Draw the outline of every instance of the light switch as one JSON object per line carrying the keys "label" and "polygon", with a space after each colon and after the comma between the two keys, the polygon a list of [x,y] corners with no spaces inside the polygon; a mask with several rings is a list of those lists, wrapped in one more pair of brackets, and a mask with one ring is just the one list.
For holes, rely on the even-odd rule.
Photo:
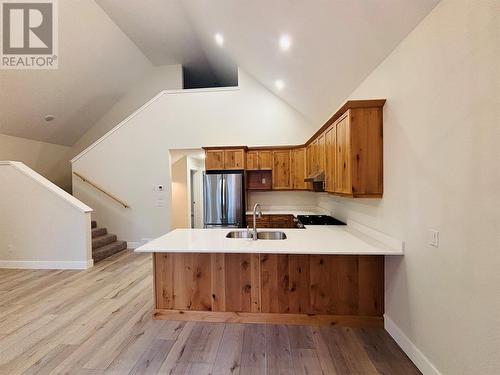
{"label": "light switch", "polygon": [[429,229],[429,243],[430,245],[435,247],[439,247],[439,231],[433,229]]}

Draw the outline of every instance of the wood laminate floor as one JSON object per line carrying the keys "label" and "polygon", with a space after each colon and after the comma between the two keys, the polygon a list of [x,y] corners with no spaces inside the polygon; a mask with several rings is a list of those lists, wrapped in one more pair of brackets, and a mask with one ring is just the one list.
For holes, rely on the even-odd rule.
{"label": "wood laminate floor", "polygon": [[320,374],[419,374],[419,372],[383,329],[355,329],[343,327],[323,327],[268,325],[254,325],[157,321],[151,319],[153,305],[151,256],[125,251],[103,261],[88,271],[46,270],[0,270],[0,374],[157,374]]}

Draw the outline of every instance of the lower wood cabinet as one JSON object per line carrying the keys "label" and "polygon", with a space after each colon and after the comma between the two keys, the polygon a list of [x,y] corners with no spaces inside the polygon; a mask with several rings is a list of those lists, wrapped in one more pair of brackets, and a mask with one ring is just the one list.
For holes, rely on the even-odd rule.
{"label": "lower wood cabinet", "polygon": [[[243,312],[289,314],[313,314],[342,315],[369,318],[382,318],[384,311],[384,256],[334,255],[306,255],[187,253],[154,253],[155,299],[157,314],[162,314],[158,310],[204,311],[209,312]],[[382,324],[382,320],[376,319],[377,324]]]}
{"label": "lower wood cabinet", "polygon": [[[270,215],[262,215],[262,217],[256,219],[257,228],[296,228],[296,224],[297,224],[293,215],[279,215],[274,214]],[[246,219],[247,225],[251,228],[253,225],[253,215],[246,215]]]}

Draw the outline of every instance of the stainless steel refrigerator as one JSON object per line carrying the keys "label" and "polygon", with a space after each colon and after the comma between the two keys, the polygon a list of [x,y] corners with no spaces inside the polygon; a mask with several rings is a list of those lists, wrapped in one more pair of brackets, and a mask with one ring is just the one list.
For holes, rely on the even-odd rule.
{"label": "stainless steel refrigerator", "polygon": [[207,171],[204,177],[204,225],[206,228],[215,227],[243,227],[245,218],[244,185],[244,171],[215,171],[217,172]]}

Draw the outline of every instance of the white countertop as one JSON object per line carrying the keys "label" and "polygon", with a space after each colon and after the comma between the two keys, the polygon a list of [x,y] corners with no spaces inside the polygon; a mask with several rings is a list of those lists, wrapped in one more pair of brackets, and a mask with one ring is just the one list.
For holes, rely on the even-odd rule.
{"label": "white countertop", "polygon": [[137,252],[227,253],[261,253],[284,254],[330,254],[353,255],[403,255],[403,248],[393,248],[368,236],[363,233],[348,226],[309,226],[305,229],[259,229],[259,232],[266,231],[282,231],[286,233],[287,239],[283,240],[266,240],[236,239],[226,238],[226,234],[233,230],[244,230],[227,228],[221,229],[176,229],[136,249]]}

